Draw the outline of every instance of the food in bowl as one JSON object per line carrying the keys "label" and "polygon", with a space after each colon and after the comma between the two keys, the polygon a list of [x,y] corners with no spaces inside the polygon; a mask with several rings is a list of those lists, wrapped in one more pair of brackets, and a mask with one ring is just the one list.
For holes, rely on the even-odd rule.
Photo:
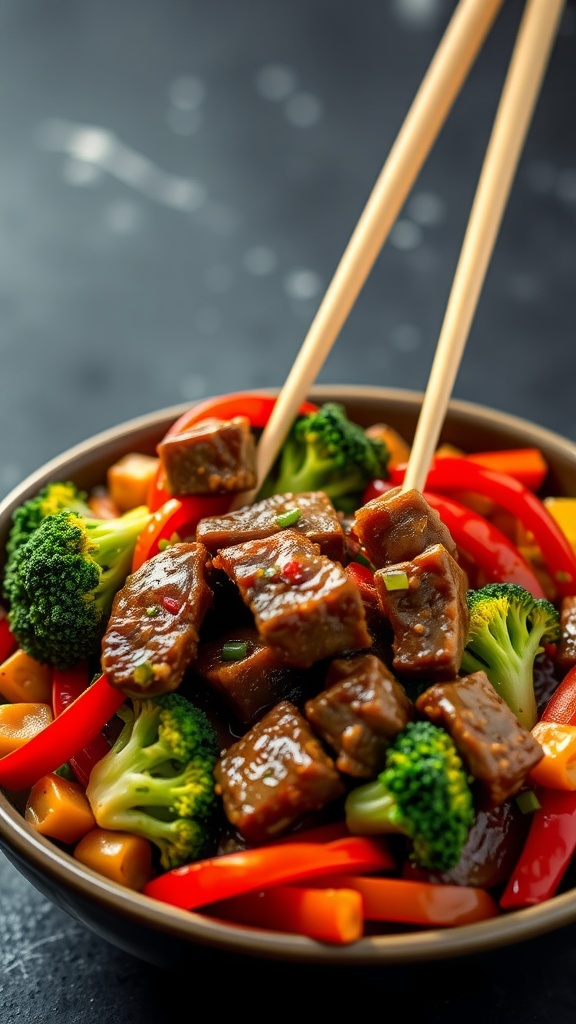
{"label": "food in bowl", "polygon": [[[485,926],[510,917],[510,908],[540,904],[558,891],[571,859],[543,873],[543,859],[552,860],[538,824],[573,799],[569,765],[559,754],[571,741],[571,693],[575,686],[572,613],[576,562],[564,520],[566,494],[543,494],[550,468],[538,445],[518,444],[439,449],[423,494],[401,491],[410,430],[392,430],[381,415],[349,412],[348,464],[324,465],[296,450],[329,423],[331,440],[344,426],[339,405],[314,399],[306,405],[273,473],[252,505],[230,511],[231,497],[251,485],[254,444],[274,401],[273,395],[243,394],[200,404],[164,424],[154,442],[101,462],[79,499],[106,524],[89,528],[92,547],[120,520],[137,528],[129,543],[131,555],[101,612],[92,596],[103,580],[95,570],[82,583],[101,629],[95,647],[84,619],[72,613],[55,639],[50,618],[70,545],[90,513],[78,505],[39,515],[25,541],[21,535],[40,496],[54,499],[53,485],[69,486],[68,475],[49,475],[11,509],[5,575],[10,597],[2,629],[13,648],[0,667],[0,686],[12,723],[24,704],[41,706],[34,738],[13,737],[14,749],[0,760],[0,778],[31,829],[53,838],[59,851],[146,901],[191,911],[203,921],[284,932],[322,946],[356,947],[466,926]],[[44,588],[51,557],[59,575],[40,616],[25,605]],[[18,666],[45,699],[17,687]],[[86,532],[72,557],[84,559]],[[484,626],[497,632],[489,653]]]}

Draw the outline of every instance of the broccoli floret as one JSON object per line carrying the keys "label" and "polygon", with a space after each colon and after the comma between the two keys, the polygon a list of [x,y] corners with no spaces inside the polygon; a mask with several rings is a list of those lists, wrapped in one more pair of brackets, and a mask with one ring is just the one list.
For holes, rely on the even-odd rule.
{"label": "broccoli floret", "polygon": [[86,792],[97,823],[102,828],[125,831],[147,838],[158,848],[161,866],[167,870],[204,856],[216,846],[215,827],[217,803],[213,773],[218,754],[217,734],[205,713],[178,692],[153,698],[135,699],[121,707],[118,713],[125,724],[109,752],[92,768]]}
{"label": "broccoli floret", "polygon": [[461,663],[461,671],[468,673],[483,670],[499,694],[509,706],[523,726],[532,730],[538,716],[534,685],[534,664],[536,656],[544,650],[542,644],[558,642],[560,635],[560,620],[558,611],[549,600],[535,598],[520,585],[509,583],[490,583],[479,589],[467,591],[467,601],[470,617],[467,639]]}
{"label": "broccoli floret", "polygon": [[470,777],[465,769],[453,740],[445,730],[427,720],[420,720],[410,723],[396,736],[387,749],[384,769],[375,780],[363,784],[351,790],[345,799],[345,816],[349,830],[355,834],[401,833],[411,841],[410,859],[422,867],[442,871],[451,869],[458,861],[475,817]]}
{"label": "broccoli floret", "polygon": [[349,420],[344,405],[327,401],[315,412],[297,418],[283,444],[275,466],[263,484],[258,497],[263,498],[275,493],[302,492],[321,490],[327,494],[336,508],[346,513],[353,513],[359,505],[366,485],[373,479],[386,477],[389,460],[389,450],[381,440],[369,437],[361,426]]}
{"label": "broccoli floret", "polygon": [[12,516],[12,523],[6,546],[6,553],[8,561],[16,552],[30,537],[34,531],[46,517],[66,509],[73,511],[80,515],[90,518],[92,513],[87,503],[88,495],[84,492],[79,490],[73,482],[50,482],[41,489],[38,494],[28,499],[15,509]]}
{"label": "broccoli floret", "polygon": [[109,520],[84,517],[67,509],[45,517],[27,540],[16,550],[6,566],[3,589],[9,602],[8,619],[10,627],[20,646],[29,654],[41,662],[65,668],[97,654],[115,594],[124,583],[131,568],[133,553],[137,537],[150,520],[151,513],[146,505]]}

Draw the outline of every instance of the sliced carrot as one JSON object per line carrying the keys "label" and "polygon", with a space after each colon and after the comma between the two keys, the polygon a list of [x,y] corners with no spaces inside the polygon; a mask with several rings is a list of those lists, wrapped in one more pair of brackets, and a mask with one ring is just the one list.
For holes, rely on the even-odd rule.
{"label": "sliced carrot", "polygon": [[147,504],[147,498],[151,484],[156,475],[160,461],[158,457],[137,453],[129,453],[112,465],[107,472],[107,484],[111,498],[121,511],[127,511],[138,506]]}
{"label": "sliced carrot", "polygon": [[540,761],[532,768],[529,774],[530,781],[535,784],[557,789],[570,790],[576,790],[576,725],[545,720],[540,720],[532,730],[532,734],[538,743],[542,746],[544,754]]}
{"label": "sliced carrot", "polygon": [[43,731],[53,720],[53,712],[50,704],[41,702],[21,702],[0,705],[0,758],[22,747],[32,738]]}
{"label": "sliced carrot", "polygon": [[495,917],[500,913],[497,903],[487,891],[480,888],[384,877],[370,877],[354,875],[344,875],[325,879],[320,884],[335,887],[345,886],[362,894],[365,920],[392,922],[433,927],[439,927],[463,925]]}
{"label": "sliced carrot", "polygon": [[339,945],[349,944],[361,938],[364,929],[363,900],[359,892],[346,888],[328,888],[324,889],[290,886],[279,886],[263,891],[253,892],[214,904],[203,911],[211,916],[242,924],[298,934],[322,942]]}
{"label": "sliced carrot", "polygon": [[51,667],[38,661],[19,648],[0,665],[0,694],[8,701],[12,703],[27,702],[34,702],[51,703],[52,679],[52,671]]}
{"label": "sliced carrot", "polygon": [[145,838],[126,832],[108,830],[96,827],[85,834],[73,850],[74,857],[90,868],[121,885],[139,892],[151,878],[153,873],[152,850],[151,843]]}
{"label": "sliced carrot", "polygon": [[537,491],[543,483],[548,473],[548,465],[541,451],[537,448],[523,448],[485,451],[466,455],[468,459],[481,465],[486,468],[514,477],[532,490]]}
{"label": "sliced carrot", "polygon": [[29,793],[24,814],[26,820],[40,833],[68,844],[76,843],[91,829],[95,827],[95,819],[88,801],[81,785],[53,773],[49,773],[36,782]]}

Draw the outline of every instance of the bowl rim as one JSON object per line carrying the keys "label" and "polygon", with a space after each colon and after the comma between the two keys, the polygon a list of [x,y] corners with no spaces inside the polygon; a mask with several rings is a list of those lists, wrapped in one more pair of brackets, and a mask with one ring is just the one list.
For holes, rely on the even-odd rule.
{"label": "bowl rim", "polygon": [[[25,866],[32,868],[31,883],[43,891],[42,878],[52,882],[92,905],[102,907],[112,915],[120,915],[133,925],[191,944],[271,959],[342,965],[396,964],[465,956],[519,943],[576,922],[576,889],[568,890],[537,906],[524,908],[479,923],[454,927],[366,936],[345,947],[328,946],[300,936],[231,924],[164,904],[104,878],[32,828],[4,791],[0,789],[0,847],[22,872]],[[61,469],[109,446],[119,446],[136,433],[149,432],[159,437],[161,431],[195,402],[189,401],[137,416],[98,433],[64,451],[27,476],[0,502],[0,525],[7,522],[13,508]],[[535,439],[549,452],[576,464],[576,443],[525,419],[472,402],[451,399],[446,417],[469,421],[479,427],[496,425],[511,436]],[[321,384],[310,389],[310,398],[322,401],[338,396],[344,401],[378,402],[392,409],[407,408],[415,416],[424,396],[419,391],[364,385]],[[264,395],[277,395],[278,388],[242,389]],[[63,908],[71,910],[67,899]]]}

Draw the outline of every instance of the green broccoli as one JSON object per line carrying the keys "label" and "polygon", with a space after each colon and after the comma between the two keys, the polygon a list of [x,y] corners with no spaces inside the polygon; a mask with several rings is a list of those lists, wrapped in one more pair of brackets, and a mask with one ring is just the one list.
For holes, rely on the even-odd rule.
{"label": "green broccoli", "polygon": [[282,447],[275,466],[262,485],[258,497],[263,498],[276,493],[301,492],[321,490],[327,494],[336,508],[346,513],[353,513],[361,502],[362,494],[367,484],[373,479],[386,476],[389,460],[389,451],[382,441],[368,436],[363,428],[349,419],[343,405],[333,402],[326,402],[316,411],[297,418]]}
{"label": "green broccoli", "polygon": [[179,693],[171,693],[153,698],[136,699],[122,706],[118,712],[125,725],[108,753],[92,769],[86,791],[97,824],[102,828],[125,831],[147,838],[159,849],[160,865],[167,870],[206,855],[216,847],[216,813],[218,805],[213,776],[218,753],[217,733],[205,713]]}
{"label": "green broccoli", "polygon": [[560,620],[558,611],[551,602],[543,598],[537,599],[520,585],[509,583],[490,583],[479,589],[467,591],[467,600],[470,616],[467,639],[461,663],[461,671],[469,673],[481,670],[485,672],[495,689],[508,705],[525,728],[532,729],[538,717],[534,683],[534,664],[536,656],[543,651],[543,643],[556,643],[560,637]]}
{"label": "green broccoli", "polygon": [[80,515],[90,518],[93,514],[87,503],[88,495],[84,492],[79,490],[73,482],[49,482],[38,493],[24,502],[14,510],[12,517],[12,523],[6,546],[6,555],[9,560],[28,539],[44,518],[66,509],[73,511]]}
{"label": "green broccoli", "polygon": [[475,817],[470,775],[466,771],[453,740],[446,731],[428,720],[419,720],[410,723],[396,736],[387,749],[384,768],[377,778],[350,790],[345,801],[345,817],[349,830],[355,834],[401,833],[411,841],[410,859],[422,867],[442,871],[451,869],[458,861]]}
{"label": "green broccoli", "polygon": [[147,506],[141,506],[111,520],[84,517],[72,511],[64,510],[45,517],[27,540],[16,549],[7,564],[4,579],[4,592],[9,602],[8,619],[10,627],[20,646],[39,661],[64,668],[97,655],[116,591],[123,585],[130,570],[137,537],[150,520],[151,513]]}

